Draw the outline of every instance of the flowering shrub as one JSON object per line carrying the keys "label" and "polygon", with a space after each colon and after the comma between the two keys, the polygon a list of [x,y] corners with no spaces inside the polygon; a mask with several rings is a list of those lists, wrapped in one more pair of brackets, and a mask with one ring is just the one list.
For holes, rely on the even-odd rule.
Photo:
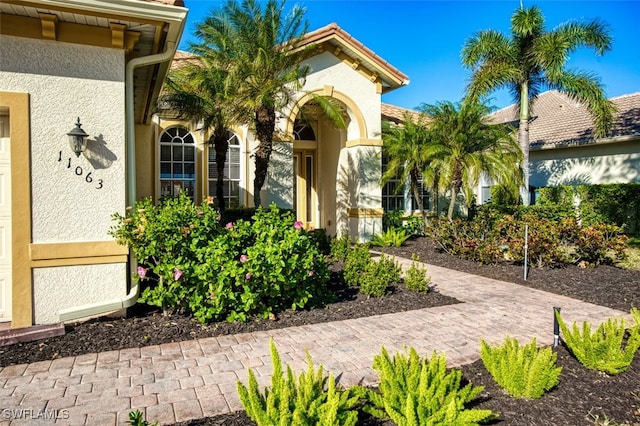
{"label": "flowering shrub", "polygon": [[242,220],[220,224],[218,213],[207,204],[195,206],[186,196],[167,199],[155,207],[149,198],[140,202],[124,216],[117,214],[113,216],[116,223],[110,232],[120,243],[130,245],[140,264],[136,278],[149,285],[142,292],[140,301],[167,309],[190,311],[201,322],[217,321],[222,319],[243,321],[252,316],[265,316],[290,308],[296,309],[323,302],[329,294],[326,285],[329,275],[324,256],[320,252],[317,241],[295,221],[291,212],[282,213],[274,205],[268,210],[258,209],[252,222]]}

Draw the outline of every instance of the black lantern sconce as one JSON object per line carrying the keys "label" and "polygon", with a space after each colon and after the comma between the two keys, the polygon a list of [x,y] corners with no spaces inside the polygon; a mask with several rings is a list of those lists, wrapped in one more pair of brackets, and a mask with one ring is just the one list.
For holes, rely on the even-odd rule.
{"label": "black lantern sconce", "polygon": [[78,116],[76,126],[68,133],[70,145],[74,153],[79,157],[81,153],[85,151],[89,135],[81,128],[80,118]]}

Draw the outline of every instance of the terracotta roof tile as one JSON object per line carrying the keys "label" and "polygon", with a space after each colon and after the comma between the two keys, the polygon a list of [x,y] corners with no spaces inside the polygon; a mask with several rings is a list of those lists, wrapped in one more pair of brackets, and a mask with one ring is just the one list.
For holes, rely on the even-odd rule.
{"label": "terracotta roof tile", "polygon": [[[531,109],[532,120],[530,124],[530,145],[532,149],[593,143],[597,142],[594,138],[594,123],[585,105],[573,100],[556,90],[552,90],[541,94],[534,102]],[[640,92],[630,94],[610,99],[618,109],[615,125],[604,140],[614,137],[625,136],[640,136]],[[517,128],[518,122],[518,111],[515,104],[489,115],[492,121],[498,123],[505,123],[510,122]]]}
{"label": "terracotta roof tile", "polygon": [[420,113],[416,111],[385,103],[381,103],[381,112],[382,120],[392,122],[398,124],[404,122],[404,117],[407,112],[412,116],[414,120],[418,120]]}
{"label": "terracotta roof tile", "polygon": [[185,4],[183,0],[139,0],[142,1],[163,4],[173,6],[181,7],[185,7]]}

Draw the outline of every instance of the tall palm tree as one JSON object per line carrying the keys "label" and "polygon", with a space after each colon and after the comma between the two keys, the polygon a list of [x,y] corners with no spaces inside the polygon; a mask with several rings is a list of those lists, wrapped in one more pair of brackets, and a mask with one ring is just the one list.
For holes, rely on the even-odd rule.
{"label": "tall palm tree", "polygon": [[289,104],[295,91],[299,89],[310,68],[299,65],[308,53],[308,49],[298,49],[301,38],[307,31],[307,22],[303,19],[305,10],[297,6],[292,7],[289,13],[285,14],[285,0],[267,0],[263,7],[257,0],[228,0],[224,5],[198,25],[196,35],[201,41],[191,46],[191,52],[210,58],[217,66],[227,72],[227,85],[234,88],[233,106],[240,123],[252,124],[259,144],[255,152],[254,205],[261,206],[260,193],[267,175],[269,160],[272,153],[277,111]]}
{"label": "tall palm tree", "polygon": [[224,171],[229,143],[229,128],[235,122],[236,116],[233,111],[229,109],[230,101],[234,97],[233,88],[227,84],[227,73],[213,64],[208,57],[194,58],[186,60],[183,64],[170,72],[165,85],[165,92],[159,99],[159,104],[162,109],[168,109],[176,114],[178,118],[198,123],[210,134],[208,143],[215,148],[216,156],[217,180],[216,185],[216,197],[219,210],[224,213],[226,206],[224,195]]}
{"label": "tall palm tree", "polygon": [[394,190],[402,191],[407,180],[420,212],[424,216],[424,208],[420,191],[420,182],[422,174],[426,167],[427,161],[425,154],[425,146],[428,141],[426,130],[425,116],[420,116],[417,120],[409,113],[405,113],[403,117],[403,125],[397,126],[386,121],[382,123],[383,152],[388,160],[385,171],[381,178],[381,184],[384,185],[391,180],[398,179],[398,185]]}
{"label": "tall palm tree", "polygon": [[529,183],[529,124],[531,117],[531,108],[536,97],[543,89],[555,89],[586,105],[594,120],[596,137],[604,136],[613,124],[615,109],[613,105],[605,96],[602,85],[596,76],[587,72],[566,69],[570,53],[583,46],[593,48],[598,56],[611,49],[612,38],[606,25],[597,20],[586,22],[567,22],[550,31],[545,31],[544,18],[540,9],[535,6],[516,10],[511,19],[511,38],[493,30],[481,31],[466,41],[462,51],[462,63],[474,71],[468,89],[468,96],[472,99],[477,99],[497,89],[509,88],[519,108],[519,127],[518,138],[523,154],[522,166],[524,178],[521,194],[524,205],[529,205],[528,187]]}
{"label": "tall palm tree", "polygon": [[464,193],[467,206],[474,202],[473,191],[483,173],[500,185],[515,178],[520,185],[520,173],[518,165],[522,158],[522,153],[517,143],[511,136],[507,127],[500,125],[493,125],[487,121],[487,115],[492,111],[483,103],[468,101],[458,104],[444,101],[433,105],[422,105],[420,109],[429,116],[428,138],[430,142],[425,149],[424,155],[430,160],[429,167],[438,171],[442,185],[449,188],[451,197],[447,217],[452,218],[456,200],[459,193]]}

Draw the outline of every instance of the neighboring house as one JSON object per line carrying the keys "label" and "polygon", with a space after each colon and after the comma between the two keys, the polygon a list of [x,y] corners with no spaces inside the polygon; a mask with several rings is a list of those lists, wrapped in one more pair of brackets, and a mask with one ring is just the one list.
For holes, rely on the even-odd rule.
{"label": "neighboring house", "polygon": [[[185,189],[196,203],[215,193],[214,151],[204,143],[208,137],[196,124],[180,122],[165,115],[154,115],[157,97],[172,61],[184,59],[185,53],[175,51],[183,31],[187,13],[182,0],[4,0],[0,5],[0,238],[0,323],[10,321],[11,329],[56,323],[119,310],[136,303],[138,288],[130,279],[136,261],[108,235],[113,216],[143,197],[159,198]],[[330,235],[344,232],[363,240],[380,231],[383,213],[379,183],[381,166],[381,95],[409,83],[406,76],[334,24],[305,35],[305,44],[317,44],[320,50],[305,61],[312,68],[293,104],[279,114],[278,134],[262,199],[297,211],[298,219],[315,228],[325,228]],[[231,143],[226,175],[229,204],[251,206],[254,162],[251,156],[258,143],[245,125],[230,129]],[[339,130],[313,107],[311,93],[332,97],[342,105],[347,119],[347,129]],[[75,154],[67,139],[78,118],[89,137],[85,151]],[[304,124],[299,119],[302,112],[312,119]]]}
{"label": "neighboring house", "polygon": [[[151,118],[157,97],[184,28],[187,12],[181,0],[1,0],[0,9],[0,322],[11,321],[11,328],[27,327],[36,324],[48,324],[118,310],[135,302],[137,288],[130,288],[131,265],[128,250],[108,235],[114,213],[123,214],[136,198],[136,141],[152,134]],[[67,133],[74,129],[78,117],[89,136],[85,151],[76,156],[70,146]],[[145,172],[146,161],[138,156],[139,174]]]}
{"label": "neighboring house", "polygon": [[[537,188],[550,186],[640,182],[640,92],[617,97],[610,99],[618,109],[614,126],[607,136],[595,140],[593,122],[586,107],[557,91],[553,90],[540,94],[532,105],[532,120],[530,124],[530,182],[532,193]],[[515,104],[491,114],[492,120],[499,123],[510,123],[517,128],[518,122],[517,108]],[[480,202],[485,203],[490,196],[489,183],[485,181],[478,188]]]}

